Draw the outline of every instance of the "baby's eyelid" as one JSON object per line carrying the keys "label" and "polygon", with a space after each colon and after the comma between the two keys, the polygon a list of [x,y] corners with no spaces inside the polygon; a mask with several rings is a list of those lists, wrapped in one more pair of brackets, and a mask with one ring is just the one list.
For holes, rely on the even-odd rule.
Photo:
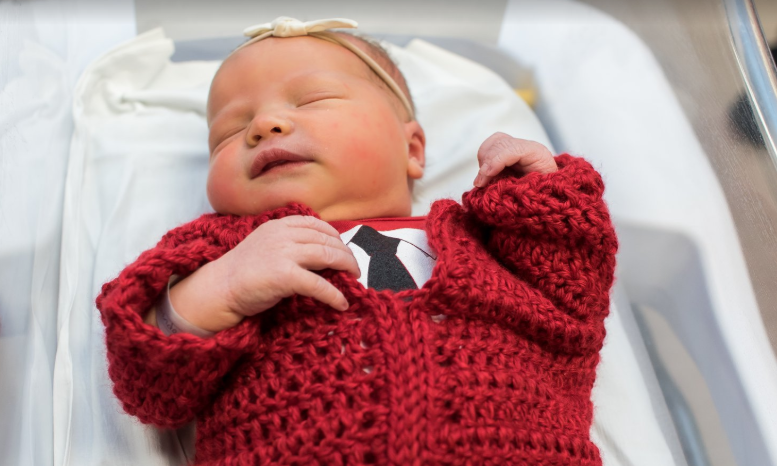
{"label": "baby's eyelid", "polygon": [[298,101],[298,105],[300,106],[324,100],[338,99],[343,97],[333,92],[315,92],[317,93],[312,93],[303,97]]}

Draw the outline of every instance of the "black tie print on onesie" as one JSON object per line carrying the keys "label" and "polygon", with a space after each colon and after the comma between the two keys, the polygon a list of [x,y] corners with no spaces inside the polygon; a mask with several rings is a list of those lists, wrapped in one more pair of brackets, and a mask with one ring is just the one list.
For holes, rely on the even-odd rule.
{"label": "black tie print on onesie", "polygon": [[388,289],[396,292],[409,289],[417,289],[415,282],[396,255],[398,246],[401,240],[383,235],[369,226],[363,225],[350,241],[362,248],[370,257],[368,269],[368,287],[379,291]]}

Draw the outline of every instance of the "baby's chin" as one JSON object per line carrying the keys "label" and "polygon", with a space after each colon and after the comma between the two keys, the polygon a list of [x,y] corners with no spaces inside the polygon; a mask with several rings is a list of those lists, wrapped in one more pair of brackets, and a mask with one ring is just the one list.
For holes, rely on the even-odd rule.
{"label": "baby's chin", "polygon": [[210,200],[211,206],[216,213],[224,215],[249,216],[262,214],[295,203],[301,204],[313,208],[306,203],[293,200],[289,200],[285,202],[267,203],[228,203]]}
{"label": "baby's chin", "polygon": [[405,217],[410,215],[412,210],[412,195],[410,189],[400,189],[387,192],[367,192],[357,195],[341,193],[336,190],[326,190],[311,183],[305,183],[301,190],[297,183],[285,189],[264,190],[260,192],[242,191],[233,189],[217,190],[215,185],[208,185],[208,198],[212,207],[217,213],[242,216],[257,215],[295,203],[309,207],[325,221],[393,217]]}
{"label": "baby's chin", "polygon": [[[235,189],[235,186],[226,186],[209,183],[207,191],[208,200],[214,211],[220,214],[227,215],[248,216],[260,214],[295,203],[301,204],[316,209],[305,199],[310,196],[291,195],[290,190],[274,190],[268,194],[266,189],[262,192],[254,192],[244,189]],[[228,189],[215,189],[222,186]]]}
{"label": "baby's chin", "polygon": [[406,217],[411,215],[412,207],[410,202],[395,203],[393,206],[377,203],[366,204],[358,202],[344,202],[328,204],[319,204],[315,202],[289,198],[285,200],[277,200],[273,202],[266,202],[247,204],[236,204],[211,202],[214,211],[220,214],[227,215],[248,216],[262,214],[295,203],[304,205],[312,209],[323,221],[356,220],[374,218],[399,217]]}

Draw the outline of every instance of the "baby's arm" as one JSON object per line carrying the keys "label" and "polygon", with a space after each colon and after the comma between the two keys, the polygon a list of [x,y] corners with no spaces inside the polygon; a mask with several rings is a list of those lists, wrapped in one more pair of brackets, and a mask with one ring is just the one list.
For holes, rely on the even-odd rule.
{"label": "baby's arm", "polygon": [[[206,216],[168,233],[154,249],[145,252],[114,280],[104,286],[96,302],[105,326],[110,376],[114,384],[114,392],[128,413],[137,416],[141,421],[161,427],[176,428],[188,422],[212,401],[223,379],[240,357],[261,350],[259,322],[252,318],[236,326],[245,316],[265,309],[276,302],[261,290],[250,290],[244,294],[235,292],[234,284],[246,284],[238,278],[262,276],[260,270],[270,270],[278,282],[286,280],[287,284],[277,283],[278,289],[306,291],[290,274],[303,275],[287,262],[279,261],[280,269],[270,269],[250,245],[259,241],[268,231],[282,232],[290,242],[284,247],[272,244],[279,253],[297,254],[297,262],[309,267],[331,267],[359,271],[355,261],[352,266],[334,251],[324,253],[326,266],[312,258],[317,248],[304,244],[290,245],[291,239],[310,238],[312,244],[315,236],[307,231],[291,232],[292,225],[318,224],[319,220],[305,216],[285,217],[276,221],[268,214],[259,219]],[[195,277],[195,270],[199,278],[188,282],[203,294],[187,296],[176,304],[187,317],[212,330],[224,329],[205,339],[186,334],[167,336],[143,322],[143,316],[162,293],[172,275]],[[333,295],[327,283],[313,286],[311,294],[338,306],[337,297],[344,299],[337,289]],[[232,296],[243,296],[241,303],[245,308],[221,308],[224,302],[231,303]],[[199,311],[197,304],[210,305],[220,315],[215,318]],[[230,286],[230,291],[213,300],[222,286]],[[234,310],[250,308],[252,302],[258,306],[244,315]],[[262,224],[251,233],[239,233],[253,228],[256,223]],[[320,247],[330,241],[322,239]],[[250,237],[261,229],[263,233]],[[187,304],[192,297],[195,304]],[[203,301],[196,303],[199,295]],[[298,207],[291,211],[303,211]]]}
{"label": "baby's arm", "polygon": [[487,229],[487,248],[522,282],[520,293],[537,307],[515,307],[504,311],[513,314],[502,317],[522,328],[571,351],[598,350],[604,335],[602,322],[609,309],[609,291],[613,281],[617,241],[607,208],[602,198],[604,186],[600,176],[585,160],[564,154],[553,158],[547,148],[538,143],[514,138],[498,132],[482,144],[478,157],[482,168],[475,182],[477,188],[463,195],[463,204]]}

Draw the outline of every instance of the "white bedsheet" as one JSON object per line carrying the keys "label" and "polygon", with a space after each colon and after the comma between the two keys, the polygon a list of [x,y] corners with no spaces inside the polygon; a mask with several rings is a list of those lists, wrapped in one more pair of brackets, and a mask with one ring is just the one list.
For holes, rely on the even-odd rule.
{"label": "white bedsheet", "polygon": [[[164,432],[145,426],[124,413],[112,393],[107,375],[102,323],[93,302],[102,284],[113,277],[142,251],[154,245],[165,231],[209,210],[203,186],[207,168],[207,131],[203,116],[207,87],[218,63],[210,62],[169,63],[173,45],[158,29],[134,39],[93,63],[76,88],[74,112],[76,122],[65,192],[65,222],[63,229],[60,300],[61,333],[55,378],[55,408],[68,416],[55,425],[59,440],[66,442],[56,464],[162,465],[185,459],[192,438],[180,440],[175,432]],[[414,41],[404,49],[390,49],[407,77],[428,139],[427,174],[417,186],[413,214],[424,214],[431,200],[442,197],[457,197],[470,186],[477,170],[476,151],[483,139],[498,130],[551,145],[546,134],[529,108],[492,72],[422,41]],[[637,355],[617,314],[608,320],[608,336],[595,393],[597,417],[604,412],[610,421],[604,428],[593,427],[593,436],[605,451],[613,448],[611,426],[629,425],[642,441],[629,443],[629,451],[605,455],[608,464],[674,465],[653,408]],[[629,398],[629,407],[607,410],[608,400]]]}
{"label": "white bedsheet", "polygon": [[98,4],[76,0],[36,0],[21,2],[0,1],[0,189],[0,466],[53,465],[55,455],[52,400],[54,388],[52,382],[58,329],[57,319],[63,191],[73,124],[71,112],[72,91],[79,76],[89,62],[115,45],[136,35],[132,0],[118,0]]}

